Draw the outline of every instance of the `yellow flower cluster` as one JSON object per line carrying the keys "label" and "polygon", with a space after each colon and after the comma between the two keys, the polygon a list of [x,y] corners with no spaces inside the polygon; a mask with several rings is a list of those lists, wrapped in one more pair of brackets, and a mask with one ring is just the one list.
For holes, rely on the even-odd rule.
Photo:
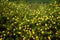
{"label": "yellow flower cluster", "polygon": [[[18,40],[54,40],[54,37],[58,37],[59,39],[60,31],[60,13],[59,9],[60,11],[59,5],[58,7],[55,0],[54,4],[46,4],[48,5],[44,4],[38,4],[38,6],[36,6],[37,4],[36,5],[28,4],[30,5],[22,3],[17,4],[13,2],[6,2],[9,4],[5,4],[6,6],[3,5],[2,8],[3,6],[3,10],[1,7],[2,12],[0,12],[2,16],[0,16],[1,17],[0,22],[1,22],[0,25],[1,26],[0,29],[0,33],[2,36],[0,39],[0,40],[4,39],[5,40],[12,40],[10,39],[15,40],[15,39]],[[5,0],[7,1],[9,0]]]}

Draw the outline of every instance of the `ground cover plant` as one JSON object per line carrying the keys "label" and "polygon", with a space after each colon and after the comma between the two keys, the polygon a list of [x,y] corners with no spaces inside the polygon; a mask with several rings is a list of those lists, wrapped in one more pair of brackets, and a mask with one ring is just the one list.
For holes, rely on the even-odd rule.
{"label": "ground cover plant", "polygon": [[8,0],[0,0],[0,40],[59,40],[60,38],[60,5],[56,3],[58,2],[55,1],[52,3],[47,4],[45,3],[46,4],[42,3],[31,3],[31,4],[24,2],[21,1],[20,3],[16,2],[12,2]]}

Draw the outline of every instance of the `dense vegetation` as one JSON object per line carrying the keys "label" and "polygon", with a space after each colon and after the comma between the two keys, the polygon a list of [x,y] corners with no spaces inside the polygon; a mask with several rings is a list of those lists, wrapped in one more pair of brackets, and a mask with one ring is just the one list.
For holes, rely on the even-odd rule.
{"label": "dense vegetation", "polygon": [[22,0],[18,1],[19,0],[16,1],[12,0],[14,1],[10,0],[0,0],[0,40],[59,40],[60,38],[60,4],[58,3],[59,2],[54,0],[52,3],[52,1],[48,4],[49,3],[44,3],[43,2],[41,3],[31,1],[33,2],[31,3],[32,2],[28,3],[28,0],[27,1],[27,3],[25,0],[21,1]]}

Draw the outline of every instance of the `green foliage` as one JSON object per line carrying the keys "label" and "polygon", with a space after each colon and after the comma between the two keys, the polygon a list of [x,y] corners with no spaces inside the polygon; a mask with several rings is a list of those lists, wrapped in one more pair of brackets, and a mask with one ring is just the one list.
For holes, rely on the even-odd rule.
{"label": "green foliage", "polygon": [[29,40],[27,39],[32,40],[54,40],[58,39],[59,40],[60,38],[60,8],[58,4],[56,4],[56,0],[54,3],[46,4],[41,4],[43,3],[40,4],[36,3],[32,4],[34,3],[30,4],[21,2],[21,3],[16,4],[16,2],[11,2],[7,0],[0,0],[0,11],[1,9],[0,14],[0,40]]}

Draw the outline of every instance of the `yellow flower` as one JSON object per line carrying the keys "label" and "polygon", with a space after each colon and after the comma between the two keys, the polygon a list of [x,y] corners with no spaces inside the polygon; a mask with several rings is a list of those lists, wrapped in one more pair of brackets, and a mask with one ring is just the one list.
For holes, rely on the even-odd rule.
{"label": "yellow flower", "polygon": [[48,38],[50,40],[51,40],[49,35]]}
{"label": "yellow flower", "polygon": [[48,16],[46,16],[46,21],[48,18]]}
{"label": "yellow flower", "polygon": [[41,29],[40,29],[41,31],[43,30]]}
{"label": "yellow flower", "polygon": [[47,28],[44,29],[47,30]]}
{"label": "yellow flower", "polygon": [[60,17],[59,15],[57,18],[58,20]]}
{"label": "yellow flower", "polygon": [[31,33],[30,29],[29,31],[29,35]]}
{"label": "yellow flower", "polygon": [[32,19],[31,22],[34,23],[34,19]]}
{"label": "yellow flower", "polygon": [[50,11],[52,9],[47,9]]}
{"label": "yellow flower", "polygon": [[42,34],[44,34],[44,31],[42,31]]}
{"label": "yellow flower", "polygon": [[52,16],[51,16],[52,18],[54,17]]}
{"label": "yellow flower", "polygon": [[36,25],[38,26],[40,24],[37,23]]}
{"label": "yellow flower", "polygon": [[47,26],[47,24],[44,25]]}
{"label": "yellow flower", "polygon": [[17,35],[15,33],[12,35]]}
{"label": "yellow flower", "polygon": [[51,31],[48,33],[51,34],[53,32]]}
{"label": "yellow flower", "polygon": [[9,20],[9,17],[6,18]]}
{"label": "yellow flower", "polygon": [[36,36],[36,40],[39,40],[38,36]]}
{"label": "yellow flower", "polygon": [[17,17],[16,15],[15,18]]}
{"label": "yellow flower", "polygon": [[38,36],[35,37],[38,38]]}
{"label": "yellow flower", "polygon": [[16,18],[13,17],[12,19],[14,20]]}
{"label": "yellow flower", "polygon": [[25,40],[27,38],[25,37],[22,39]]}
{"label": "yellow flower", "polygon": [[9,32],[6,33],[9,34]]}
{"label": "yellow flower", "polygon": [[20,17],[17,17],[17,21],[19,18]]}
{"label": "yellow flower", "polygon": [[31,20],[26,20],[29,22]]}
{"label": "yellow flower", "polygon": [[17,22],[14,22],[15,25]]}
{"label": "yellow flower", "polygon": [[6,34],[2,34],[5,36],[6,36]]}
{"label": "yellow flower", "polygon": [[60,15],[60,12],[59,13]]}
{"label": "yellow flower", "polygon": [[35,34],[34,30],[32,30],[32,33]]}
{"label": "yellow flower", "polygon": [[23,28],[19,26],[19,30],[21,30]]}
{"label": "yellow flower", "polygon": [[2,38],[0,38],[0,40],[2,40]]}
{"label": "yellow flower", "polygon": [[35,16],[35,18],[39,17],[37,16],[39,15]]}
{"label": "yellow flower", "polygon": [[53,24],[56,24],[56,22],[53,22]]}
{"label": "yellow flower", "polygon": [[28,30],[25,31],[28,32]]}
{"label": "yellow flower", "polygon": [[13,23],[10,25],[13,26],[15,24]]}
{"label": "yellow flower", "polygon": [[18,32],[18,34],[21,34],[21,32]]}
{"label": "yellow flower", "polygon": [[3,26],[6,26],[4,23]]}
{"label": "yellow flower", "polygon": [[58,34],[58,30],[57,32],[54,34]]}
{"label": "yellow flower", "polygon": [[41,17],[40,19],[43,21],[45,19]]}
{"label": "yellow flower", "polygon": [[2,33],[5,33],[5,31],[2,31]]}

